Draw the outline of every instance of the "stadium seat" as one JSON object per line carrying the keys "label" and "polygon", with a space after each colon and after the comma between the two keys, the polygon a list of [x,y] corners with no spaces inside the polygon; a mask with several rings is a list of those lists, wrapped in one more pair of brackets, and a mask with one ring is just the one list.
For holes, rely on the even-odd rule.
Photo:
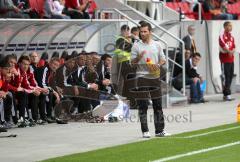
{"label": "stadium seat", "polygon": [[228,4],[227,9],[228,7],[228,11],[231,15],[232,14],[240,15],[240,2],[239,2],[232,4]]}
{"label": "stadium seat", "polygon": [[210,13],[205,12],[203,8],[203,5],[201,5],[201,7],[202,19],[207,20],[212,20],[212,14]]}
{"label": "stadium seat", "polygon": [[184,13],[188,18],[195,19],[197,18],[197,13],[193,12],[190,7],[189,3],[185,2],[167,2],[166,5],[167,6],[172,9],[178,12],[179,12],[180,8],[183,14]]}

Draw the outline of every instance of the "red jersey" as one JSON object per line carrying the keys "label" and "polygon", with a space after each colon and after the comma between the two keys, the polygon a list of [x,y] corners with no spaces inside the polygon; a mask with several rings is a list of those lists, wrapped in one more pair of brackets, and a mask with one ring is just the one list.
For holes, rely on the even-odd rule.
{"label": "red jersey", "polygon": [[[13,75],[11,79],[11,81],[10,81],[8,86],[9,90],[16,92],[18,87],[20,86],[21,82],[21,77],[22,76],[18,75],[19,76]],[[18,66],[15,66],[15,69],[20,73]]]}
{"label": "red jersey", "polygon": [[20,69],[21,83],[21,87],[25,89],[26,90],[33,90],[36,86],[37,88],[37,84],[33,73],[30,72],[30,68],[27,72],[25,72]]}
{"label": "red jersey", "polygon": [[77,9],[79,6],[80,5],[78,0],[67,0],[65,1],[65,5],[68,9],[69,8]]}
{"label": "red jersey", "polygon": [[7,82],[3,76],[0,76],[0,89],[5,92],[8,92],[9,87],[9,83]]}
{"label": "red jersey", "polygon": [[219,43],[220,49],[219,56],[221,63],[233,63],[234,61],[234,55],[232,55],[228,53],[227,53],[223,50],[231,50],[231,51],[235,49],[235,44],[234,37],[230,34],[232,33],[226,32],[225,32],[219,36]]}

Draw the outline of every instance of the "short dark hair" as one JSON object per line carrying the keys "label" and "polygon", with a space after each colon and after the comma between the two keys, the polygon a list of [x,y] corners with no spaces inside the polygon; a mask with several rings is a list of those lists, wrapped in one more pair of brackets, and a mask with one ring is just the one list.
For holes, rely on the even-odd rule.
{"label": "short dark hair", "polygon": [[18,63],[20,63],[24,60],[29,61],[30,63],[30,59],[28,55],[22,54],[24,55],[21,55],[18,61]]}
{"label": "short dark hair", "polygon": [[121,31],[130,30],[130,29],[128,25],[125,25],[121,26]]}
{"label": "short dark hair", "polygon": [[139,28],[137,27],[132,27],[131,29],[131,33],[138,31],[139,31]]}
{"label": "short dark hair", "polygon": [[51,62],[56,61],[60,63],[60,59],[56,57],[52,57],[50,61]]}
{"label": "short dark hair", "polygon": [[142,23],[140,28],[147,27],[148,27],[149,31],[152,31],[152,27],[150,23],[146,22],[144,22]]}
{"label": "short dark hair", "polygon": [[15,54],[11,54],[9,55],[5,55],[7,56],[3,59],[7,62],[11,59],[13,59],[17,60],[17,56]]}
{"label": "short dark hair", "polygon": [[108,54],[104,54],[101,56],[101,60],[104,61],[108,58],[112,58],[113,57]]}
{"label": "short dark hair", "polygon": [[72,50],[71,57],[72,58],[74,58],[78,56],[78,53],[75,49],[73,52]]}
{"label": "short dark hair", "polygon": [[98,53],[94,51],[90,52],[91,55],[98,55]]}
{"label": "short dark hair", "polygon": [[146,21],[142,20],[138,23],[141,25],[144,23],[148,23]]}
{"label": "short dark hair", "polygon": [[195,53],[193,53],[192,57],[197,57],[197,56],[201,58],[201,54],[197,52]]}
{"label": "short dark hair", "polygon": [[225,21],[227,22],[224,22],[223,26],[224,28],[228,25],[232,23],[229,21]]}

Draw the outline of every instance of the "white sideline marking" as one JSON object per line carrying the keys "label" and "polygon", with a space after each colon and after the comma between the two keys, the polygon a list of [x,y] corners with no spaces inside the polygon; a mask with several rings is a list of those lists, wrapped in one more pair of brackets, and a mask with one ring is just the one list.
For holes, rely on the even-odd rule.
{"label": "white sideline marking", "polygon": [[239,145],[240,143],[240,141],[236,141],[238,142],[229,143],[227,144],[214,147],[212,147],[205,149],[194,151],[183,154],[181,154],[177,155],[164,158],[157,160],[151,161],[154,162],[163,162],[171,160],[173,160],[188,156],[192,156],[193,155],[207,152],[220,149],[233,146],[235,145]]}
{"label": "white sideline marking", "polygon": [[183,137],[186,138],[191,138],[203,136],[216,133],[220,132],[229,131],[227,130],[232,130],[240,128],[240,126],[235,126],[237,127],[234,127],[223,129],[212,131],[211,131],[204,133],[194,135]]}
{"label": "white sideline marking", "polygon": [[[177,137],[171,136],[164,137],[161,139],[170,139],[168,138],[172,139],[170,138],[183,139],[187,139],[196,137],[205,136],[211,134],[222,132],[236,129],[240,128],[240,126],[238,126],[234,127],[228,128],[216,130],[214,131],[210,131],[205,133],[197,134],[189,136],[185,136],[181,137],[182,136]],[[157,138],[159,138],[158,136]]]}

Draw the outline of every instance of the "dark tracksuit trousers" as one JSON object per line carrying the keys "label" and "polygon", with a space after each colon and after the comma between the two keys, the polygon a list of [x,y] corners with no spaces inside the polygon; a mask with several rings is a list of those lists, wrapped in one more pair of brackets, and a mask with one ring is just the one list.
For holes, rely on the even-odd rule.
{"label": "dark tracksuit trousers", "polygon": [[38,108],[39,96],[35,96],[34,94],[28,94],[28,109],[32,110],[31,111],[32,117],[33,120],[37,121],[38,119],[38,113],[39,115],[38,110]]}
{"label": "dark tracksuit trousers", "polygon": [[13,104],[12,106],[13,96],[9,94],[7,94],[5,99],[3,101],[4,107],[5,117],[5,121],[8,122],[11,120],[12,112],[12,108]]}
{"label": "dark tracksuit trousers", "polygon": [[234,73],[234,63],[221,63],[222,73],[222,77],[223,91],[223,95],[226,96],[231,95],[231,85]]}
{"label": "dark tracksuit trousers", "polygon": [[24,120],[25,118],[25,114],[27,106],[27,97],[28,97],[26,92],[16,92],[16,94],[15,92],[16,98],[18,102],[17,106],[19,111],[19,118],[22,117],[23,117]]}
{"label": "dark tracksuit trousers", "polygon": [[[154,118],[155,132],[156,134],[162,132],[164,128],[165,124],[164,123],[164,118],[162,108],[162,103],[161,98],[157,98],[159,99],[152,99],[154,114]],[[137,103],[139,111],[139,116],[141,124],[141,128],[142,132],[147,132],[149,131],[148,126],[147,119],[148,101],[149,100],[137,100]]]}

